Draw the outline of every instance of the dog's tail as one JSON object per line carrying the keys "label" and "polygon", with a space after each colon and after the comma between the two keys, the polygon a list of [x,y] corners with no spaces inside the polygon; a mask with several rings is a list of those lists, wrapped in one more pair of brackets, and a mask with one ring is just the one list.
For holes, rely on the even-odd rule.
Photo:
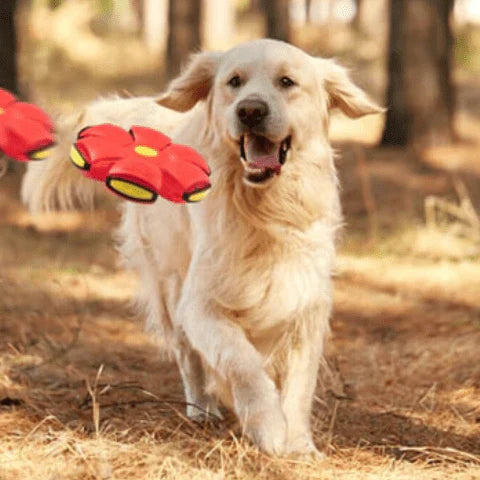
{"label": "dog's tail", "polygon": [[52,150],[51,154],[47,160],[29,163],[26,173],[23,178],[21,192],[22,200],[28,207],[31,212],[36,213],[41,211],[64,210],[69,210],[81,207],[91,207],[96,194],[100,189],[96,182],[85,178],[72,164],[69,159],[70,148],[76,137],[76,133],[81,129],[84,122],[85,113],[83,113],[59,119],[58,123],[60,127],[57,131],[57,144]]}

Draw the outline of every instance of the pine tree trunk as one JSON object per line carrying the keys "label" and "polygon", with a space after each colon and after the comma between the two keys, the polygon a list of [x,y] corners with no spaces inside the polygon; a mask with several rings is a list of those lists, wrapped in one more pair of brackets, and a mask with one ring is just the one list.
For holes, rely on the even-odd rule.
{"label": "pine tree trunk", "polygon": [[235,31],[235,5],[233,0],[203,0],[203,4],[202,35],[204,47],[208,49],[221,50],[231,47],[231,40]]}
{"label": "pine tree trunk", "polygon": [[199,50],[201,44],[200,31],[201,7],[201,0],[170,0],[169,5],[169,32],[167,46],[167,77],[170,79],[178,75],[189,53],[195,51]]}
{"label": "pine tree trunk", "polygon": [[311,23],[311,8],[312,0],[305,0],[305,22],[308,23],[306,24]]}
{"label": "pine tree trunk", "polygon": [[387,19],[389,7],[388,2],[384,0],[356,0],[356,13],[353,22],[353,27],[360,33],[370,38],[374,38],[383,43],[383,39],[387,30]]}
{"label": "pine tree trunk", "polygon": [[290,41],[289,3],[289,0],[263,0],[263,7],[266,18],[266,36],[270,38],[286,41],[286,42]]}
{"label": "pine tree trunk", "polygon": [[4,88],[13,92],[18,93],[16,56],[17,52],[17,48],[15,24],[15,18],[16,0],[1,0],[0,3],[0,87]]}
{"label": "pine tree trunk", "polygon": [[165,54],[169,27],[168,22],[168,0],[138,0],[136,1],[142,5],[141,10],[143,30],[143,36],[148,49],[152,55],[159,55]]}
{"label": "pine tree trunk", "polygon": [[49,8],[52,10],[53,10],[57,8],[61,5],[62,1],[63,0],[49,0],[48,3]]}
{"label": "pine tree trunk", "polygon": [[356,9],[355,16],[353,19],[352,24],[355,30],[356,30],[361,33],[362,27],[361,20],[363,12],[363,9],[365,4],[363,0],[355,0],[355,5]]}
{"label": "pine tree trunk", "polygon": [[451,78],[451,62],[453,38],[449,22],[454,0],[391,0],[390,21],[390,38],[388,68],[389,80],[387,95],[387,118],[382,140],[383,145],[402,145],[411,144],[424,147],[453,141],[453,128],[452,123],[454,107],[454,93]]}
{"label": "pine tree trunk", "polygon": [[404,80],[403,70],[404,66],[404,60],[402,56],[404,32],[405,28],[403,17],[404,17],[404,9],[403,0],[391,0],[389,25],[390,24],[388,61],[388,76],[387,107],[386,122],[382,140],[382,144],[401,145],[406,144],[408,140],[407,117]]}

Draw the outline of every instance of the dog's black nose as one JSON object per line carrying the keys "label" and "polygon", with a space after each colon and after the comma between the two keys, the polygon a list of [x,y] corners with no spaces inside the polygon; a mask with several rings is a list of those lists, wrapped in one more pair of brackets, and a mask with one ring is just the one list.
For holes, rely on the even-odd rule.
{"label": "dog's black nose", "polygon": [[255,99],[246,99],[239,102],[237,106],[236,112],[238,117],[242,123],[250,128],[252,128],[259,125],[262,121],[269,113],[269,109],[267,103],[261,100]]}

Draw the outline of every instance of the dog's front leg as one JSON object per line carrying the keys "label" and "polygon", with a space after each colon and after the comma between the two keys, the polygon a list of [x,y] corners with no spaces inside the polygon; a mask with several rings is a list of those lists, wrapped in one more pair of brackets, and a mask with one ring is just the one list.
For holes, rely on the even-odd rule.
{"label": "dog's front leg", "polygon": [[323,352],[324,338],[328,328],[328,320],[330,312],[330,306],[309,312],[303,320],[308,326],[296,339],[289,354],[285,367],[285,372],[282,383],[281,392],[281,404],[287,420],[288,428],[287,453],[300,455],[310,454],[320,457],[324,456],[315,447],[312,437],[310,420],[312,403],[316,385],[319,365]]}
{"label": "dog's front leg", "polygon": [[188,341],[192,347],[229,388],[233,401],[233,405],[244,432],[260,449],[267,453],[280,455],[286,452],[286,421],[281,408],[280,397],[276,387],[265,371],[261,356],[249,341],[240,327],[208,306],[208,301],[195,286],[194,281],[187,279],[182,294],[176,316],[177,321],[183,330]]}

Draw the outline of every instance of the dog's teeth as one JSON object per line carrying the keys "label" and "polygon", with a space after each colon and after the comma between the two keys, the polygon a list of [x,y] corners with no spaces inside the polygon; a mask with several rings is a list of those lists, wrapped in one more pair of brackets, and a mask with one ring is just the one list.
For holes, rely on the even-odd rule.
{"label": "dog's teeth", "polygon": [[247,165],[245,165],[244,168],[248,173],[255,174],[259,174],[263,173],[263,170],[261,169],[253,168]]}

